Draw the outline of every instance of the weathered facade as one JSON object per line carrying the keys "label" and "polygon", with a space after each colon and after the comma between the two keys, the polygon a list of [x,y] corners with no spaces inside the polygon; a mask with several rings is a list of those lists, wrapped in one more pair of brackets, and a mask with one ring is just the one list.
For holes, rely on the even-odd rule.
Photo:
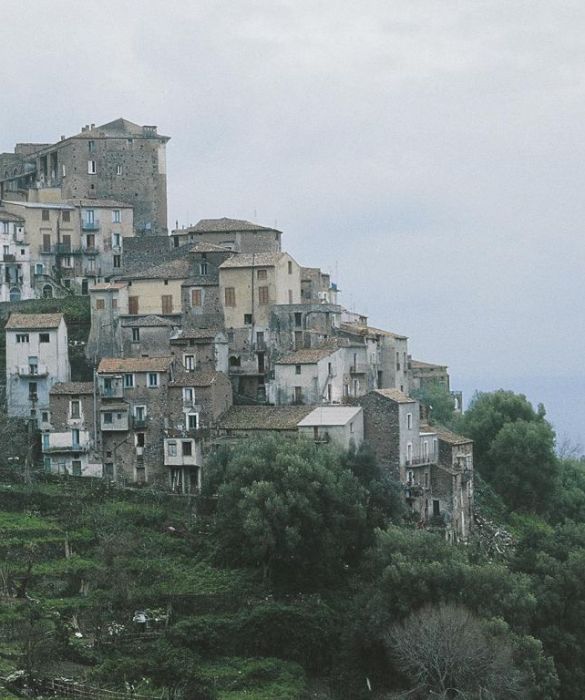
{"label": "weathered facade", "polygon": [[236,252],[245,253],[275,253],[281,251],[281,231],[242,220],[222,218],[218,219],[202,219],[194,226],[173,230],[171,235],[174,248],[183,245],[204,242],[216,244]]}
{"label": "weathered facade", "polygon": [[298,423],[299,436],[314,440],[317,443],[329,443],[343,450],[360,447],[364,438],[364,428],[363,411],[362,407],[346,406],[321,406],[316,408]]}
{"label": "weathered facade", "polygon": [[57,382],[68,382],[70,378],[70,368],[68,354],[68,341],[67,328],[62,314],[28,314],[12,313],[5,326],[6,342],[6,394],[7,412],[10,417],[33,418],[40,423],[43,413],[49,410],[49,391]]}
{"label": "weathered facade", "polygon": [[29,299],[35,297],[31,282],[31,265],[30,246],[24,239],[24,218],[9,211],[4,207],[0,207],[0,244],[2,252],[0,259],[0,302],[17,301]]}
{"label": "weathered facade", "polygon": [[170,137],[159,135],[156,126],[141,126],[121,118],[100,126],[87,125],[75,136],[65,137],[53,144],[16,145],[14,154],[0,154],[0,198],[31,200],[34,192],[46,189],[58,191],[61,199],[95,198],[100,199],[112,199],[129,204],[134,208],[134,224],[138,235],[151,235],[167,232],[166,144]]}

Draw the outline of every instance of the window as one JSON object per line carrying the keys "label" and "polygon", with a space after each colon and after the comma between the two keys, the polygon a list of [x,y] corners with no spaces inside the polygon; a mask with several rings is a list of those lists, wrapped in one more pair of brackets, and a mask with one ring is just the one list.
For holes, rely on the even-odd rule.
{"label": "window", "polygon": [[158,373],[148,373],[148,387],[151,388],[155,388],[159,386],[159,377]]}
{"label": "window", "polygon": [[35,266],[35,274],[38,275],[42,275],[44,271],[44,267],[42,263],[36,263]]}
{"label": "window", "polygon": [[118,300],[115,298],[113,298],[111,302],[111,308],[113,309],[117,309],[118,305]]}
{"label": "window", "polygon": [[183,401],[186,403],[192,404],[194,400],[194,391],[193,387],[184,387],[183,390]]}
{"label": "window", "polygon": [[192,306],[197,307],[203,306],[202,305],[202,298],[201,289],[193,289],[191,292],[191,298]]}
{"label": "window", "polygon": [[50,441],[50,436],[48,433],[44,433],[42,437],[42,444],[43,450],[49,449],[50,444],[49,439]]}
{"label": "window", "polygon": [[112,463],[104,463],[103,476],[108,479],[113,479],[114,477],[114,464]]}
{"label": "window", "polygon": [[139,313],[139,300],[138,296],[128,296],[128,311],[130,315],[135,315]]}
{"label": "window", "polygon": [[302,403],[302,387],[300,386],[295,386],[294,389],[294,394],[293,399],[294,403],[298,404]]}
{"label": "window", "polygon": [[244,314],[244,325],[252,325],[253,320],[252,318],[252,314]]}
{"label": "window", "polygon": [[127,388],[132,388],[135,386],[134,375],[132,374],[125,374],[124,377],[124,387]]}
{"label": "window", "polygon": [[80,401],[78,400],[71,400],[70,405],[70,417],[73,419],[79,419],[80,417]]}
{"label": "window", "polygon": [[42,212],[42,221],[49,221],[50,219],[50,211],[47,209],[43,209]]}
{"label": "window", "polygon": [[42,249],[44,253],[50,253],[51,251],[51,235],[49,234],[43,234],[43,247]]}
{"label": "window", "polygon": [[264,346],[264,332],[257,331],[256,336],[256,340],[258,349],[259,348],[263,348]]}
{"label": "window", "polygon": [[21,334],[16,334],[16,341],[18,344],[23,343],[29,343],[29,334],[27,333],[19,333]]}
{"label": "window", "polygon": [[65,223],[69,223],[70,221],[70,213],[72,213],[68,210],[63,210],[62,213],[62,221]]}
{"label": "window", "polygon": [[261,269],[257,271],[257,279],[260,280],[266,280],[267,278],[267,270],[265,269]]}
{"label": "window", "polygon": [[145,434],[141,432],[136,434],[136,446],[139,447],[144,447],[145,443]]}
{"label": "window", "polygon": [[91,140],[89,140],[88,143],[88,149],[90,153],[96,152],[95,151],[95,141]]}
{"label": "window", "polygon": [[48,333],[40,333],[39,336],[39,342],[42,343],[49,343],[50,341],[50,334]]}
{"label": "window", "polygon": [[300,312],[295,312],[294,316],[295,326],[295,327],[299,328],[302,327],[302,313]]}
{"label": "window", "polygon": [[187,414],[187,429],[190,430],[196,430],[198,427],[199,420],[198,419],[198,414],[196,413],[191,413]]}
{"label": "window", "polygon": [[72,446],[79,446],[80,442],[80,430],[78,429],[72,429],[71,433],[72,439]]}
{"label": "window", "polygon": [[96,161],[94,160],[88,160],[88,174],[96,174],[97,170],[96,165]]}
{"label": "window", "polygon": [[9,222],[3,222],[2,226],[3,228],[3,232],[4,234],[8,234],[9,232]]}
{"label": "window", "polygon": [[138,328],[132,328],[132,342],[139,342],[140,340],[140,329]]}
{"label": "window", "polygon": [[177,443],[173,441],[169,441],[167,444],[167,448],[168,456],[171,457],[176,457],[177,455]]}
{"label": "window", "polygon": [[292,274],[293,269],[292,266],[292,261],[288,261],[288,274]]}
{"label": "window", "polygon": [[269,290],[268,286],[262,286],[258,288],[258,301],[260,305],[264,305],[268,304],[269,300]]}
{"label": "window", "polygon": [[63,256],[61,260],[61,264],[63,268],[71,268],[73,267],[72,260],[71,256]]}
{"label": "window", "polygon": [[234,287],[225,287],[225,307],[236,307],[236,296]]}
{"label": "window", "polygon": [[112,223],[121,223],[121,211],[118,209],[114,209],[116,210],[112,210]]}
{"label": "window", "polygon": [[172,295],[161,295],[161,306],[163,314],[173,314],[173,299]]}
{"label": "window", "polygon": [[136,421],[144,421],[146,418],[146,407],[144,406],[135,406],[134,409],[134,417]]}
{"label": "window", "polygon": [[121,165],[117,165],[116,168],[116,175],[122,175],[122,167]]}
{"label": "window", "polygon": [[201,262],[200,265],[200,273],[203,277],[204,276],[208,274],[208,263],[206,262]]}
{"label": "window", "polygon": [[91,249],[95,248],[95,235],[93,234],[89,234],[87,235],[86,236],[86,248]]}
{"label": "window", "polygon": [[103,310],[105,307],[105,301],[103,298],[99,298],[97,299],[96,300],[96,307],[95,305],[96,310]]}
{"label": "window", "polygon": [[295,366],[295,374],[297,375],[301,375],[302,371],[302,365],[299,364]]}
{"label": "window", "polygon": [[75,476],[81,476],[81,461],[79,460],[72,460],[72,475]]}
{"label": "window", "polygon": [[113,267],[117,269],[121,268],[121,256],[119,255],[113,255]]}
{"label": "window", "polygon": [[47,411],[43,411],[42,414],[41,419],[43,423],[48,423],[49,421],[49,412]]}
{"label": "window", "polygon": [[350,422],[350,433],[353,433],[354,431],[354,423],[352,422]]}
{"label": "window", "polygon": [[407,416],[407,427],[409,430],[412,429],[412,413],[408,413]]}
{"label": "window", "polygon": [[183,363],[185,368],[189,371],[193,371],[195,368],[195,356],[191,354],[188,354],[183,356]]}
{"label": "window", "polygon": [[433,516],[437,517],[440,516],[440,501],[435,499],[433,501]]}
{"label": "window", "polygon": [[120,248],[121,246],[121,234],[117,233],[113,233],[112,236],[112,246],[115,248]]}
{"label": "window", "polygon": [[192,456],[192,442],[190,441],[183,441],[182,444],[182,452],[183,456]]}
{"label": "window", "polygon": [[399,352],[396,352],[396,370],[400,370],[401,366],[400,365],[400,356]]}
{"label": "window", "polygon": [[103,415],[103,423],[106,424],[112,424],[113,422],[113,413],[111,412],[104,412]]}

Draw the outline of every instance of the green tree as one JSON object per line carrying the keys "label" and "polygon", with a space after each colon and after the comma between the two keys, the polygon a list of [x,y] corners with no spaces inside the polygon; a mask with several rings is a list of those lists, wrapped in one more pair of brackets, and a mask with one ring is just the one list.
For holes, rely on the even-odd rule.
{"label": "green tree", "polygon": [[503,425],[491,443],[487,458],[492,467],[492,482],[496,490],[511,509],[542,513],[547,511],[556,488],[559,470],[558,463],[554,450],[554,432],[546,421],[536,421],[530,422],[520,420]]}
{"label": "green tree", "polygon": [[545,412],[541,403],[536,412],[531,404],[524,395],[515,393],[511,391],[499,390],[491,393],[476,393],[462,419],[459,429],[474,440],[474,456],[476,463],[488,478],[489,465],[484,462],[493,441],[500,430],[508,423],[512,423],[520,420],[528,422],[544,422]]}
{"label": "green tree", "polygon": [[432,425],[436,423],[451,427],[454,421],[455,401],[452,395],[444,385],[438,381],[434,381],[426,384],[419,389],[412,391],[412,397],[420,401],[426,408],[429,421]]}
{"label": "green tree", "polygon": [[367,526],[366,491],[355,476],[342,463],[341,455],[334,450],[307,440],[272,437],[248,442],[219,454],[206,471],[206,493],[217,493],[217,504],[215,530],[221,560],[232,565],[253,565],[261,569],[265,579],[274,583],[313,588],[326,581],[334,581],[346,567],[359,558],[360,549],[366,539],[364,532]]}

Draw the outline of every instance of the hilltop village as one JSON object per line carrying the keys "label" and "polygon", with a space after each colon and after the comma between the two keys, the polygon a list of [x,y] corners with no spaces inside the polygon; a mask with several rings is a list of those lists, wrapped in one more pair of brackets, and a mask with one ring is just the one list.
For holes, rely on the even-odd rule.
{"label": "hilltop village", "polygon": [[[345,309],[334,280],[320,268],[299,263],[288,251],[281,230],[229,218],[203,219],[189,227],[167,230],[166,142],[155,126],[141,126],[120,118],[103,126],[87,125],[76,135],[51,144],[21,143],[10,153],[0,154],[0,231],[1,243],[0,302],[82,295],[90,297],[91,329],[84,353],[94,372],[93,382],[70,376],[68,331],[62,314],[12,312],[6,325],[6,398],[8,415],[34,421],[41,433],[44,470],[74,476],[100,477],[129,485],[147,485],[180,493],[197,493],[208,456],[219,446],[269,432],[304,436],[318,443],[334,443],[344,450],[368,442],[380,464],[403,484],[405,499],[423,527],[440,524],[450,541],[466,540],[473,525],[473,442],[429,422],[412,392],[437,383],[450,392],[448,368],[411,358],[405,336],[369,325],[367,316]],[[457,410],[461,409],[461,395],[452,391]]]}

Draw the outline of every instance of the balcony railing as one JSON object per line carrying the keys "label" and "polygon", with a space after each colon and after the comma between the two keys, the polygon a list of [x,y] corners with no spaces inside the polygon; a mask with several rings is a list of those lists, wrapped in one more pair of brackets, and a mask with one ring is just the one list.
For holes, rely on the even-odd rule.
{"label": "balcony railing", "polygon": [[18,367],[18,375],[22,377],[43,376],[48,376],[48,370],[47,366],[43,364],[39,364],[35,365],[29,364],[31,365],[23,365]]}
{"label": "balcony railing", "polygon": [[123,398],[123,390],[122,386],[115,385],[117,386],[108,387],[102,386],[100,390],[101,396],[105,398]]}
{"label": "balcony railing", "polygon": [[350,366],[350,374],[367,374],[369,370],[369,366],[365,363],[355,363]]}
{"label": "balcony railing", "polygon": [[90,221],[82,220],[81,226],[83,231],[98,231],[100,227],[100,225],[99,220]]}
{"label": "balcony railing", "polygon": [[417,457],[411,458],[406,460],[406,466],[417,466],[428,465],[436,463],[436,458],[430,454],[429,456]]}
{"label": "balcony railing", "polygon": [[2,261],[7,263],[16,261],[16,258],[14,254],[3,254],[2,257]]}
{"label": "balcony railing", "polygon": [[62,255],[66,256],[73,255],[81,255],[83,251],[81,247],[73,247],[68,244],[61,243],[55,244],[49,246],[41,245],[38,252],[42,255]]}
{"label": "balcony railing", "polygon": [[133,427],[135,430],[139,430],[146,429],[146,428],[148,424],[148,417],[138,417],[134,416],[132,419]]}

